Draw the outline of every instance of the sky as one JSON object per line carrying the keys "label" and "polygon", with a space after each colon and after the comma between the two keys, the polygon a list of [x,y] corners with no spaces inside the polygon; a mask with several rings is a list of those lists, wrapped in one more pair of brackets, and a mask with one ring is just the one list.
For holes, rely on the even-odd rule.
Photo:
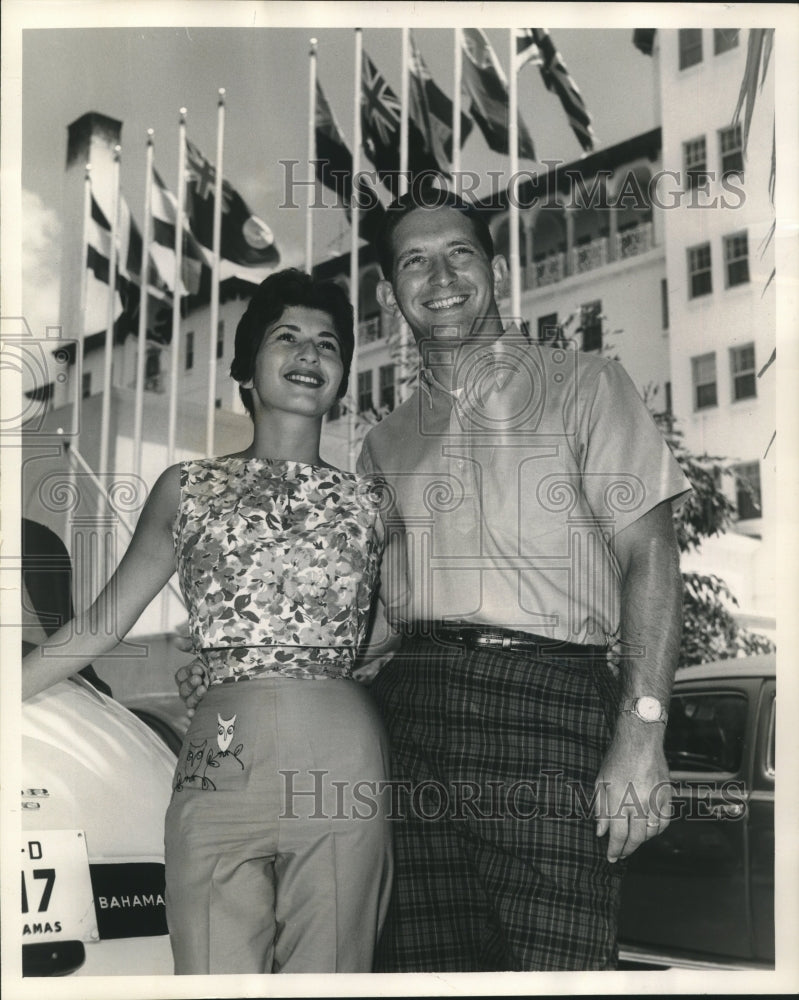
{"label": "sky", "polygon": [[[91,110],[122,121],[121,188],[139,224],[143,217],[146,130],[154,129],[155,166],[172,190],[176,189],[179,108],[187,107],[187,135],[211,160],[215,160],[218,88],[225,87],[224,175],[274,232],[284,265],[304,263],[305,211],[286,207],[286,171],[280,160],[298,160],[295,177],[305,179],[308,143],[309,38],[318,39],[317,76],[349,145],[353,134],[353,27],[332,27],[329,22],[363,24],[363,48],[399,95],[401,78],[401,25],[411,26],[423,57],[436,82],[451,97],[453,92],[453,27],[428,27],[432,19],[417,12],[426,5],[394,4],[390,28],[368,23],[374,5],[205,3],[140,4],[134,26],[122,15],[127,3],[101,5],[103,27],[86,27],[80,9],[97,5],[68,3],[59,7],[74,8],[74,19],[38,18],[21,32],[21,182],[23,201],[22,306],[35,332],[58,321],[58,285],[61,273],[60,240],[67,125]],[[657,125],[652,61],[632,46],[633,19],[622,28],[550,28],[555,42],[584,95],[601,147],[610,145]],[[519,77],[519,108],[541,159],[576,160],[582,152],[557,98],[546,90],[536,67],[527,66]],[[445,23],[482,25],[506,73],[510,62],[508,28],[487,25],[481,4],[432,4]],[[331,208],[314,212],[314,256],[316,260],[349,251],[349,227],[343,209]],[[463,148],[462,168],[508,172],[508,157],[491,152],[475,128]],[[499,5],[509,25],[533,14],[537,4]],[[254,27],[237,24],[243,7],[257,11]],[[205,11],[205,25],[190,23]],[[294,203],[305,204],[301,188]],[[274,26],[279,14],[286,24]]]}

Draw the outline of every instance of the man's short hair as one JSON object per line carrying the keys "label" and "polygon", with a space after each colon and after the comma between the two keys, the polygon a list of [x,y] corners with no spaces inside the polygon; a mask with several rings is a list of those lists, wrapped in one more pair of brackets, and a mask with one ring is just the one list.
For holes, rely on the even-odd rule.
{"label": "man's short hair", "polygon": [[493,239],[488,225],[484,216],[479,209],[451,191],[438,186],[431,177],[428,182],[422,178],[419,183],[412,183],[409,191],[395,200],[386,210],[375,239],[375,250],[384,278],[392,280],[394,260],[393,235],[396,228],[403,219],[413,211],[433,210],[446,207],[458,211],[470,221],[479,244],[490,262],[495,255]]}

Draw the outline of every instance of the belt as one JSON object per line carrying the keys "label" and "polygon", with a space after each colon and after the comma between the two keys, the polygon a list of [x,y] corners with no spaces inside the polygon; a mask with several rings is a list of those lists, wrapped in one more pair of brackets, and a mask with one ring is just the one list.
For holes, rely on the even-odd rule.
{"label": "belt", "polygon": [[444,625],[437,622],[417,622],[403,629],[404,633],[417,637],[427,638],[446,644],[460,646],[468,650],[481,649],[493,649],[501,652],[532,653],[541,657],[569,657],[590,658],[607,655],[607,646],[582,644],[491,626]]}

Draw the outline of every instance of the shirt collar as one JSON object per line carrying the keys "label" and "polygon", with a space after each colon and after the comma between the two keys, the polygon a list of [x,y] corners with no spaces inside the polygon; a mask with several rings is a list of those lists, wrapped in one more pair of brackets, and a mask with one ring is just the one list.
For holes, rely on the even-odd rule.
{"label": "shirt collar", "polygon": [[[423,366],[419,373],[419,386],[427,397],[430,407],[434,406],[434,392],[440,392],[454,403],[458,403],[462,406],[464,402],[465,388],[461,386],[451,390],[447,388],[436,378],[431,369]],[[521,331],[516,323],[514,321],[506,327],[501,336],[483,349],[479,356],[492,353],[495,344],[505,337],[522,337]]]}

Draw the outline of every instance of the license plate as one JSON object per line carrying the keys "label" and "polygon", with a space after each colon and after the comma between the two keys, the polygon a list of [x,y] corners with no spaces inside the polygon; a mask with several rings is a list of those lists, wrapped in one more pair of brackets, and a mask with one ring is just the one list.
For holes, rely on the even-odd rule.
{"label": "license plate", "polygon": [[99,939],[84,832],[77,830],[49,830],[45,831],[25,831],[22,843],[22,885],[21,900],[22,944],[58,940],[95,941]]}

